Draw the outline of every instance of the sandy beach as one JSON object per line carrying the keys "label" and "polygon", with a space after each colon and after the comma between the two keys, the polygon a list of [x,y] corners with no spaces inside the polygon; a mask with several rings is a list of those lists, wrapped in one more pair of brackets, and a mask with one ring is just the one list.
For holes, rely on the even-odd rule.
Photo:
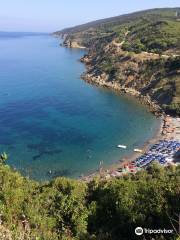
{"label": "sandy beach", "polygon": [[117,177],[122,175],[118,170],[125,167],[128,163],[129,164],[145,153],[149,150],[151,146],[157,143],[161,140],[173,140],[180,141],[180,117],[172,117],[168,115],[166,115],[161,117],[161,123],[159,129],[159,130],[152,139],[151,139],[147,142],[141,147],[142,153],[132,152],[132,154],[128,155],[122,159],[119,160],[119,162],[113,164],[108,167],[103,167],[103,165],[100,166],[98,171],[94,172],[94,173],[87,176],[82,177],[81,179],[89,182],[90,181],[95,177],[99,177],[102,179],[108,179],[112,177]]}
{"label": "sandy beach", "polygon": [[164,126],[162,132],[162,137],[163,135],[164,139],[171,140],[173,139],[174,140],[180,141],[180,117],[172,118],[174,117],[166,116],[166,118],[164,120]]}

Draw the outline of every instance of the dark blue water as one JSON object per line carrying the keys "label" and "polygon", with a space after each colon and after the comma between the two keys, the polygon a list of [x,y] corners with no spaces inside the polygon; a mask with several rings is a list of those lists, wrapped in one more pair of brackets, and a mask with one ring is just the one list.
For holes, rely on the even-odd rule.
{"label": "dark blue water", "polygon": [[[78,61],[84,53],[84,50],[67,49],[59,46],[59,40],[51,36],[45,35],[24,35],[19,33],[16,36],[0,37],[0,151],[6,151],[9,155],[9,164],[18,169],[24,174],[39,180],[49,179],[53,176],[59,176],[77,177],[82,174],[87,174],[97,169],[101,160],[105,166],[117,161],[127,154],[132,152],[133,148],[140,146],[153,135],[157,128],[159,123],[152,114],[147,111],[145,107],[140,104],[133,98],[119,95],[112,91],[99,88],[89,85],[80,79],[80,75],[85,69],[84,65]],[[128,150],[121,150],[115,147],[118,144],[127,144]],[[48,174],[50,170],[53,174]]]}

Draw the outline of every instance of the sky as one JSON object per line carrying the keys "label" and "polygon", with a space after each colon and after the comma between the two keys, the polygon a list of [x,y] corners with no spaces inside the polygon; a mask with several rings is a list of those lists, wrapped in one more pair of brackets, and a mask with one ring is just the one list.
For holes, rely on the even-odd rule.
{"label": "sky", "polygon": [[119,15],[145,9],[165,7],[180,7],[180,0],[68,0],[23,0],[0,0],[0,31],[19,31],[42,32],[53,32],[64,28],[73,26],[95,20]]}

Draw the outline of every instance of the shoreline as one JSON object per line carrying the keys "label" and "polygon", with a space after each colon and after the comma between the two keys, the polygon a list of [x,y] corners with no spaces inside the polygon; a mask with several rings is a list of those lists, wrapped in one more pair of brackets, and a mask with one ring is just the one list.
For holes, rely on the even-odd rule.
{"label": "shoreline", "polygon": [[107,82],[100,77],[102,76],[95,77],[87,73],[88,69],[88,67],[86,64],[86,62],[82,61],[82,63],[84,63],[86,67],[87,71],[81,75],[81,79],[88,83],[88,84],[95,85],[95,86],[109,89],[113,90],[119,93],[120,94],[124,94],[132,96],[136,98],[141,102],[139,103],[146,105],[149,109],[149,111],[155,115],[157,117],[161,117],[165,115],[165,114],[161,107],[154,101],[153,101],[149,95],[143,95],[138,91],[132,88],[127,88],[123,87],[118,83],[114,82],[116,81],[108,82]]}
{"label": "shoreline", "polygon": [[[114,173],[120,168],[121,168],[125,165],[130,163],[145,153],[150,147],[152,145],[156,143],[160,140],[162,139],[162,135],[164,119],[162,118],[161,117],[159,127],[157,128],[157,132],[139,148],[142,150],[142,153],[132,152],[126,155],[121,159],[120,159],[113,163],[107,166],[103,166],[91,174],[86,175],[82,177],[80,177],[80,180],[83,180],[88,182],[92,180],[93,180],[94,177],[99,177],[102,179],[107,179],[107,176],[105,175],[110,175]],[[110,177],[112,177],[111,175]]]}
{"label": "shoreline", "polygon": [[[180,117],[175,118],[171,116],[167,115],[166,115],[161,118],[161,122],[157,132],[154,136],[144,143],[141,148],[143,152],[141,153],[132,152],[131,154],[127,154],[124,158],[120,159],[119,162],[112,163],[111,165],[104,167],[103,166],[96,171],[91,174],[82,177],[79,179],[88,182],[92,181],[96,176],[102,180],[106,180],[115,177],[119,177],[131,172],[127,172],[123,174],[119,173],[118,169],[123,168],[128,164],[135,160],[141,156],[149,150],[151,146],[157,143],[161,140],[175,140],[180,142]],[[179,131],[176,130],[179,129]],[[163,132],[166,131],[166,133]],[[170,130],[173,129],[172,131]]]}
{"label": "shoreline", "polygon": [[[180,123],[180,117],[178,117],[176,121],[176,117],[172,116],[167,115],[155,101],[153,101],[149,95],[143,95],[135,89],[128,88],[124,88],[119,84],[115,82],[107,82],[103,80],[100,76],[95,77],[87,73],[89,67],[83,56],[80,61],[85,64],[86,68],[86,72],[81,75],[81,79],[90,84],[98,86],[96,87],[108,88],[112,90],[116,91],[120,94],[126,94],[134,97],[138,99],[140,103],[146,105],[151,113],[155,115],[158,118],[160,118],[160,125],[157,130],[153,137],[144,143],[141,148],[142,153],[131,152],[133,153],[127,155],[121,159],[116,162],[104,167],[100,164],[99,170],[97,170],[91,174],[80,177],[79,179],[87,182],[92,181],[96,176],[103,180],[108,179],[114,177],[118,177],[117,172],[118,169],[121,168],[135,160],[141,156],[149,150],[151,146],[157,143],[161,140],[179,140],[180,142],[180,137],[177,139],[177,131],[174,135],[164,131],[166,127],[166,119],[169,117],[171,124],[169,128],[174,130],[179,127],[180,132],[180,128],[177,123],[172,124],[172,122]],[[175,132],[170,132],[173,133]]]}
{"label": "shoreline", "polygon": [[[122,158],[113,163],[108,166],[103,167],[102,163],[100,162],[99,170],[97,170],[89,174],[83,175],[78,178],[81,180],[90,182],[95,177],[100,177],[101,179],[105,179],[113,177],[118,177],[113,173],[117,173],[117,170],[125,165],[130,163],[136,159],[141,156],[149,150],[151,146],[157,143],[161,140],[168,139],[168,140],[172,139],[176,139],[176,138],[168,135],[168,133],[164,133],[165,123],[165,118],[170,117],[173,123],[172,119],[176,119],[171,116],[171,117],[167,115],[157,103],[151,99],[150,95],[144,95],[140,92],[132,88],[126,88],[122,86],[118,83],[114,81],[110,82],[105,81],[106,77],[105,74],[95,76],[88,73],[88,70],[92,67],[87,63],[89,63],[88,54],[86,57],[85,55],[79,60],[86,66],[86,71],[81,75],[81,79],[89,84],[94,85],[98,87],[108,88],[112,90],[116,91],[120,94],[124,94],[132,96],[138,99],[140,103],[147,106],[150,112],[160,119],[160,124],[155,134],[141,146],[142,153],[133,152],[126,155]],[[73,47],[81,49],[76,43],[74,47],[73,44],[67,44],[62,47],[72,48]],[[179,125],[180,123],[180,117],[179,119]],[[170,127],[173,128],[173,126]]]}

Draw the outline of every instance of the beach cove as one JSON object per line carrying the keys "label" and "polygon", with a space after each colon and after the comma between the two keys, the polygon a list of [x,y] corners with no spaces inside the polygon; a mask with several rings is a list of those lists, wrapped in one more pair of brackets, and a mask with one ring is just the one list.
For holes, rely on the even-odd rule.
{"label": "beach cove", "polygon": [[[160,121],[143,106],[138,100],[133,97],[125,95],[121,95],[114,91],[90,85],[80,79],[81,74],[85,71],[85,66],[79,60],[84,54],[86,50],[72,49],[67,49],[59,46],[59,40],[49,35],[24,36],[20,34],[14,37],[9,36],[0,40],[1,55],[0,59],[1,73],[0,71],[1,89],[0,97],[1,99],[0,110],[1,114],[0,127],[0,132],[1,136],[0,143],[1,151],[7,152],[9,156],[8,164],[20,171],[24,175],[39,180],[45,180],[59,176],[63,176],[75,178],[95,172],[99,167],[100,161],[103,161],[103,166],[108,167],[132,153],[134,148],[138,148],[154,136],[160,125]],[[124,144],[128,146],[127,150],[123,151],[117,148],[117,144]]]}

